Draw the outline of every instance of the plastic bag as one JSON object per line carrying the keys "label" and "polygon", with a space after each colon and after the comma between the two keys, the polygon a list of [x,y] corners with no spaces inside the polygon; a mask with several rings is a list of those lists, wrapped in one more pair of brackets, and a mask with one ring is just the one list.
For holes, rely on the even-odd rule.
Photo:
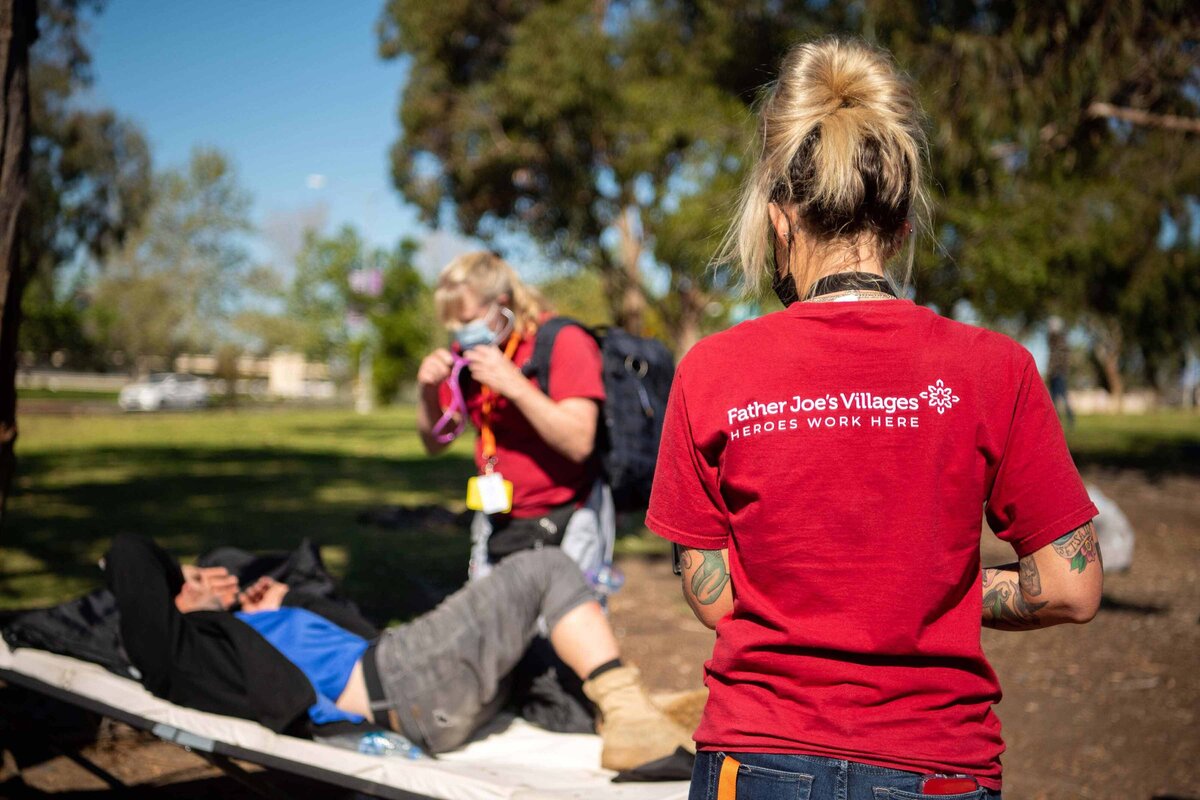
{"label": "plastic bag", "polygon": [[1099,512],[1094,522],[1103,559],[1105,573],[1110,573],[1126,571],[1131,567],[1135,536],[1129,521],[1116,503],[1093,485],[1086,485],[1087,490]]}

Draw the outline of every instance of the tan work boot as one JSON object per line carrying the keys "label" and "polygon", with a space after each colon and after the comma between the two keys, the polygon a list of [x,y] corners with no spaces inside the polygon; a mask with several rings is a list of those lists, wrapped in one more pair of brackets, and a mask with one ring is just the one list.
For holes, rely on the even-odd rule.
{"label": "tan work boot", "polygon": [[583,683],[584,692],[600,710],[601,720],[598,727],[603,741],[601,766],[607,769],[622,771],[668,756],[681,746],[691,752],[696,750],[689,731],[667,718],[651,701],[640,680],[640,673],[635,667],[624,665],[603,673],[595,679]]}

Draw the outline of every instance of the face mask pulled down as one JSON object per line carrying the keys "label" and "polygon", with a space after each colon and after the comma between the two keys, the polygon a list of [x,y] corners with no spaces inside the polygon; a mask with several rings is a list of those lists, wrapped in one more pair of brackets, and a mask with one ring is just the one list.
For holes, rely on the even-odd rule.
{"label": "face mask pulled down", "polygon": [[[497,344],[505,340],[513,331],[515,324],[515,317],[512,311],[494,303],[485,315],[465,324],[454,333],[454,338],[461,351],[465,352],[475,346]],[[505,320],[499,331],[494,329],[493,325],[497,316],[502,316]]]}

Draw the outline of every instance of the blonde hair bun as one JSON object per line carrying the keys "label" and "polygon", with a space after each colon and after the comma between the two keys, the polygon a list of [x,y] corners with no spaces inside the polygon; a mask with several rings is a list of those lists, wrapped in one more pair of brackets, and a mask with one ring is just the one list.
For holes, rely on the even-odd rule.
{"label": "blonde hair bun", "polygon": [[[924,215],[927,202],[923,171],[926,145],[922,115],[913,90],[886,53],[857,40],[832,37],[794,46],[783,59],[779,76],[760,107],[755,161],[743,186],[735,221],[723,245],[718,260],[739,263],[751,288],[773,267],[768,204],[794,204],[807,234],[826,244],[842,239],[857,241],[865,234],[884,250],[897,241],[905,223]],[[794,275],[801,296],[819,275]]]}

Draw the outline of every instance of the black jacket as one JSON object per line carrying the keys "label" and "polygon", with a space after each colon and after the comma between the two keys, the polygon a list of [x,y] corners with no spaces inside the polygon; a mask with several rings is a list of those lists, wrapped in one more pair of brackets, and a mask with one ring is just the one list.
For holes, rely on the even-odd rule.
{"label": "black jacket", "polygon": [[[157,545],[142,536],[118,534],[105,558],[106,580],[119,608],[121,640],[145,687],[156,696],[187,707],[254,720],[275,731],[299,733],[307,729],[307,710],[316,700],[314,689],[304,674],[252,628],[226,611],[204,611],[181,614],[173,602],[184,581],[178,563]],[[378,632],[351,608],[326,598],[294,590],[285,595],[284,604],[305,608],[364,638],[374,639]]]}

